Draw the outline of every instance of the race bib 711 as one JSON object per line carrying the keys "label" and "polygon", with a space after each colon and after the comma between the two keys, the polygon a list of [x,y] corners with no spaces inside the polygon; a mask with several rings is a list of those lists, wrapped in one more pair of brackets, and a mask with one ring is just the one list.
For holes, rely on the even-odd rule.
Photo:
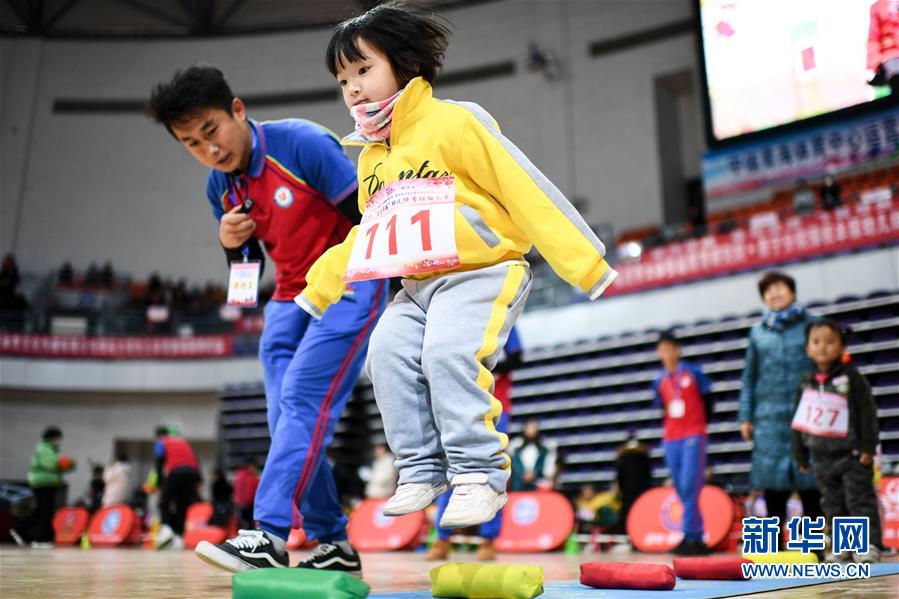
{"label": "race bib 711", "polygon": [[455,237],[455,193],[453,177],[399,180],[386,186],[368,200],[355,240],[344,281],[349,282],[413,275],[446,270],[457,267],[460,263]]}

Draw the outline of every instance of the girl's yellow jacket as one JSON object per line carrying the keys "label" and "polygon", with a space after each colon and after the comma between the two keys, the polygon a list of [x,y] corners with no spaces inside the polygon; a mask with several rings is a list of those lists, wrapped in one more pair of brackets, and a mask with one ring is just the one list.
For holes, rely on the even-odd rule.
{"label": "girl's yellow jacket", "polygon": [[[618,274],[604,260],[605,248],[580,215],[557,188],[503,135],[490,115],[477,104],[434,99],[430,85],[419,77],[410,82],[394,108],[389,146],[381,142],[369,142],[355,132],[343,140],[344,145],[364,145],[359,161],[359,208],[363,211],[368,199],[385,185],[400,179],[453,176],[455,181],[455,237],[461,265],[453,271],[471,270],[510,260],[522,260],[533,244],[561,278],[596,299]],[[343,279],[358,230],[355,226],[343,242],[331,248],[320,257],[308,272],[306,289],[294,299],[306,311],[319,319],[329,306],[339,301],[345,290]],[[452,271],[445,271],[422,276],[434,276]]]}

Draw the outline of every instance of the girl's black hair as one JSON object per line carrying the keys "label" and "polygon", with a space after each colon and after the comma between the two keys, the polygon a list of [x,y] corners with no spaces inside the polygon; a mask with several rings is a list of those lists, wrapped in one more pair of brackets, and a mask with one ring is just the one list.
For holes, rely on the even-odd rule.
{"label": "girl's black hair", "polygon": [[352,62],[366,57],[358,46],[358,39],[363,39],[384,54],[389,60],[401,87],[417,76],[421,76],[429,83],[433,84],[442,65],[450,34],[449,28],[430,18],[414,13],[401,1],[391,1],[375,7],[360,16],[342,22],[335,29],[326,52],[326,67],[336,77],[338,69],[344,66],[344,61]]}
{"label": "girl's black hair", "polygon": [[844,347],[848,346],[848,339],[852,332],[849,327],[845,327],[836,321],[828,318],[823,318],[818,320],[813,321],[806,326],[805,332],[806,342],[809,340],[811,332],[818,328],[828,328],[837,334],[841,343]]}

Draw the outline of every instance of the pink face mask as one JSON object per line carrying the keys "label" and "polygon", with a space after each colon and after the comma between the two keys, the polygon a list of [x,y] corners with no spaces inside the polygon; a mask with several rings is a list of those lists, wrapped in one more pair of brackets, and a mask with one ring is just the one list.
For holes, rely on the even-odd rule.
{"label": "pink face mask", "polygon": [[361,104],[351,107],[350,112],[355,121],[355,130],[370,141],[384,141],[389,139],[391,127],[393,109],[404,90],[400,89],[395,95],[380,101]]}

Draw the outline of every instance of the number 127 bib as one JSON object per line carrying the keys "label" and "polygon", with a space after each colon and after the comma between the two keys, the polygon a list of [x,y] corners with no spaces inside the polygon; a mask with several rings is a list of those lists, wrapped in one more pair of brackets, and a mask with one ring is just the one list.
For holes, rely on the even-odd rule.
{"label": "number 127 bib", "polygon": [[460,265],[455,236],[455,194],[453,177],[399,180],[386,186],[368,200],[357,234],[344,280],[350,282],[421,274],[451,269]]}
{"label": "number 127 bib", "polygon": [[848,403],[847,398],[839,394],[810,389],[805,389],[802,395],[791,425],[792,429],[818,436],[837,438],[846,438],[848,434]]}

